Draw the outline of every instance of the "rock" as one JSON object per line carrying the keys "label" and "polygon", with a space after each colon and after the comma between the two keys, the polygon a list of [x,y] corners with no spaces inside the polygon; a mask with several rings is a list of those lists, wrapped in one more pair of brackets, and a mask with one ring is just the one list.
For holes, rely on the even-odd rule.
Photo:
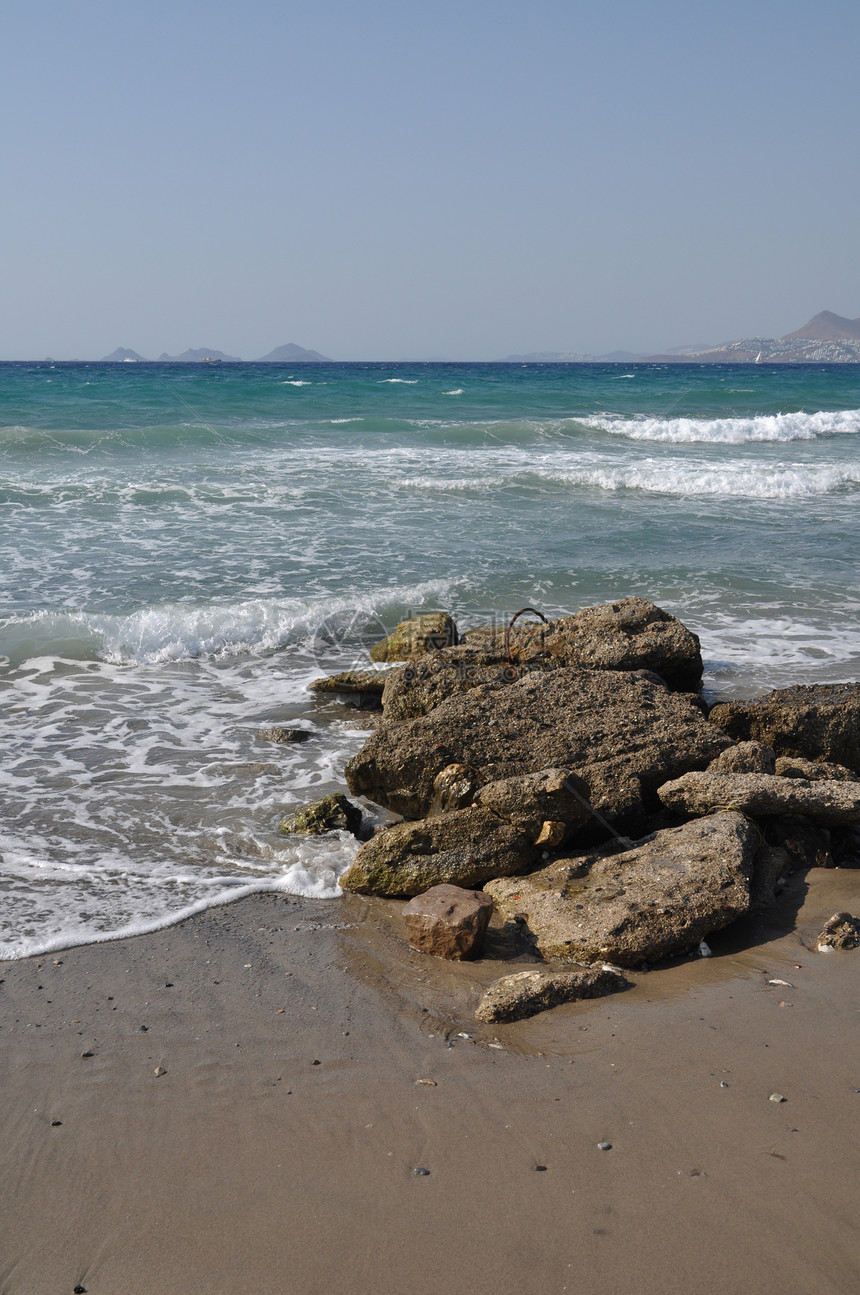
{"label": "rock", "polygon": [[[684,690],[698,688],[703,668],[698,637],[674,617],[645,599],[632,597],[608,604],[593,606],[548,624],[516,623],[510,634],[513,664],[519,665],[537,657],[556,658],[566,665],[589,669],[612,670],[647,670],[656,672],[673,688]],[[505,627],[469,630],[463,637],[464,644],[471,649],[506,661]]]}
{"label": "rock", "polygon": [[477,687],[502,687],[527,673],[563,668],[565,663],[562,658],[537,658],[519,664],[514,671],[502,657],[459,646],[440,651],[409,665],[389,672],[382,698],[386,722],[395,722],[428,714],[449,697],[468,692]]}
{"label": "rock", "polygon": [[760,838],[757,828],[739,813],[725,812],[656,833],[629,850],[612,855],[594,854],[559,860],[527,877],[491,880],[485,888],[505,918],[518,921],[519,931],[531,939],[544,958],[589,963],[607,961],[625,967],[634,967],[694,948],[712,931],[720,929],[749,910],[754,861]]}
{"label": "rock", "polygon": [[710,714],[710,720],[737,741],[754,739],[772,747],[778,756],[798,756],[815,761],[835,762],[846,766],[855,773],[860,773],[860,683],[802,685],[774,691],[761,700],[749,703],[732,702],[715,705]]}
{"label": "rock", "polygon": [[313,734],[306,729],[296,728],[275,727],[261,729],[256,732],[257,739],[274,742],[280,744],[300,743],[310,740]]}
{"label": "rock", "polygon": [[458,641],[457,625],[448,614],[442,612],[425,614],[410,618],[398,624],[392,633],[372,647],[370,653],[371,660],[375,662],[414,660],[430,652],[456,645]]}
{"label": "rock", "polygon": [[860,823],[860,783],[823,781],[812,783],[802,779],[763,774],[736,774],[693,771],[661,786],[658,793],[661,800],[667,807],[676,811],[696,815],[708,814],[717,809],[731,808],[755,816],[802,815],[824,824],[847,824]]}
{"label": "rock", "polygon": [[403,909],[402,913],[411,946],[422,952],[453,960],[471,959],[478,956],[494,907],[492,898],[480,891],[468,890],[453,885],[438,885],[411,900]]}
{"label": "rock", "polygon": [[491,811],[476,805],[429,819],[394,824],[362,845],[351,865],[339,879],[340,888],[349,891],[394,896],[416,896],[434,886],[447,883],[466,888],[476,888],[489,878],[509,875],[527,868],[539,859],[540,849],[523,829],[504,821]]}
{"label": "rock", "polygon": [[810,781],[860,781],[860,775],[840,764],[808,760],[801,757],[781,756],[775,762],[775,773],[781,777],[800,778]]}
{"label": "rock", "polygon": [[818,938],[817,944],[820,951],[835,949],[852,950],[860,945],[860,919],[847,912],[840,912],[835,914],[828,920]]}
{"label": "rock", "polygon": [[775,755],[772,749],[758,742],[749,741],[740,743],[723,751],[708,766],[708,772],[743,773],[762,773],[773,774],[775,770]]}
{"label": "rock", "polygon": [[834,829],[831,835],[831,843],[832,863],[827,863],[822,866],[832,866],[852,868],[860,868],[860,825],[846,828]]}
{"label": "rock", "polygon": [[384,687],[389,671],[347,671],[313,680],[308,686],[310,691],[317,693],[330,694],[342,697],[349,697],[358,708],[370,710],[381,708]]}
{"label": "rock", "polygon": [[361,830],[362,812],[341,793],[334,793],[308,805],[297,811],[281,822],[279,830],[286,835],[295,833],[310,835],[321,835],[327,832],[342,830],[357,835]]}
{"label": "rock", "polygon": [[500,817],[522,828],[531,835],[536,845],[560,845],[570,831],[586,824],[590,814],[588,785],[571,770],[548,769],[535,773],[516,776],[484,784],[475,795],[475,804],[491,810]]}
{"label": "rock", "polygon": [[[706,720],[690,697],[671,693],[656,676],[632,672],[568,669],[531,672],[507,685],[482,686],[444,700],[429,715],[392,724],[384,723],[346,767],[347,784],[354,794],[364,795],[412,820],[424,817],[433,806],[435,778],[451,763],[473,769],[477,786],[547,769],[575,770],[590,788],[591,803],[622,833],[646,831],[648,813],[659,808],[656,787],[690,769],[702,769],[732,742]],[[563,820],[564,815],[552,813],[544,817]]]}
{"label": "rock", "polygon": [[831,832],[826,828],[814,825],[807,819],[788,815],[768,820],[766,827],[767,840],[774,846],[784,851],[786,856],[786,875],[797,870],[813,867],[829,868],[835,866],[831,850]]}
{"label": "rock", "polygon": [[434,780],[431,803],[427,815],[431,816],[465,808],[472,803],[477,785],[477,776],[473,768],[461,764],[451,764],[442,769]]}
{"label": "rock", "polygon": [[623,975],[610,969],[598,967],[582,967],[574,970],[527,970],[504,977],[490,985],[484,994],[475,1014],[477,1019],[487,1022],[508,1022],[526,1018],[565,1002],[598,997],[627,988],[630,983]]}

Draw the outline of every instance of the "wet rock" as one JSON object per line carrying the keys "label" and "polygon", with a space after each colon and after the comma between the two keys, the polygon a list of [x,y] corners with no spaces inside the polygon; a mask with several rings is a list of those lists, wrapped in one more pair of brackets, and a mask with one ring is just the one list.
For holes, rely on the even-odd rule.
{"label": "wet rock", "polygon": [[810,781],[860,781],[860,775],[842,765],[826,762],[817,762],[800,757],[782,756],[775,761],[775,773],[781,777],[800,778]]}
{"label": "wet rock", "polygon": [[771,905],[780,888],[780,883],[794,870],[787,851],[782,847],[771,845],[762,839],[759,843],[754,860],[750,891],[751,911],[762,911]]}
{"label": "wet rock", "polygon": [[468,766],[460,764],[451,764],[442,769],[434,780],[431,801],[428,812],[430,817],[468,807],[472,803],[478,783],[475,770]]}
{"label": "wet rock", "polygon": [[623,975],[610,969],[598,967],[580,967],[572,970],[527,970],[504,977],[494,983],[486,990],[475,1014],[477,1019],[487,1022],[508,1022],[526,1018],[565,1002],[598,997],[627,988],[630,983]]}
{"label": "wet rock", "polygon": [[283,834],[321,835],[328,832],[340,830],[349,832],[356,836],[360,832],[362,823],[362,812],[341,793],[334,793],[308,805],[297,811],[281,822],[279,830]]}
{"label": "wet rock", "polygon": [[811,783],[804,779],[782,777],[778,775],[714,773],[709,770],[704,772],[690,772],[660,787],[658,793],[662,802],[670,809],[688,814],[703,815],[718,809],[732,808],[754,816],[801,815],[824,824],[846,824],[860,823],[860,783],[825,781]]}
{"label": "wet rock", "polygon": [[[645,599],[634,597],[586,608],[548,624],[518,622],[510,632],[511,657],[515,666],[539,657],[554,658],[569,666],[605,670],[647,670],[657,672],[673,689],[697,689],[702,676],[702,660],[698,638],[673,616]],[[468,648],[506,660],[505,627],[469,630],[462,638]]]}
{"label": "wet rock", "polygon": [[634,967],[697,947],[703,938],[750,910],[755,855],[760,839],[757,828],[740,813],[725,812],[656,833],[628,850],[611,855],[597,853],[559,860],[529,876],[489,881],[485,887],[506,919],[517,920],[519,931],[530,938],[545,959],[586,963],[607,961],[625,967]]}
{"label": "wet rock", "polygon": [[339,879],[340,888],[348,891],[394,896],[416,896],[434,886],[447,883],[466,888],[475,888],[491,877],[510,875],[534,864],[539,859],[540,849],[523,829],[504,821],[491,811],[477,806],[471,807],[421,821],[394,824],[362,845],[352,864]]}
{"label": "wet rock", "polygon": [[814,824],[807,819],[788,815],[768,820],[765,829],[768,842],[784,851],[786,855],[786,874],[802,869],[813,867],[829,868],[834,866],[834,859],[831,850],[832,837],[829,829]]}
{"label": "wet rock", "polygon": [[671,693],[656,676],[635,672],[591,671],[570,668],[531,672],[507,685],[481,686],[443,701],[427,716],[381,726],[346,767],[347,784],[354,794],[364,795],[410,819],[422,818],[432,809],[435,778],[451,763],[472,768],[478,785],[552,768],[573,769],[589,785],[591,802],[620,832],[646,831],[648,814],[659,807],[656,787],[690,769],[702,769],[732,742],[715,726],[708,723],[690,697]]}
{"label": "wet rock", "polygon": [[298,728],[274,727],[272,728],[264,728],[257,731],[256,735],[258,739],[283,744],[301,743],[310,740],[313,735],[309,730]]}
{"label": "wet rock", "polygon": [[737,741],[754,739],[772,747],[778,756],[798,756],[815,761],[833,762],[844,765],[856,773],[860,773],[860,683],[804,685],[773,691],[761,700],[748,703],[735,702],[719,704],[710,712],[710,720]]}
{"label": "wet rock", "polygon": [[739,743],[722,752],[708,767],[708,772],[743,773],[762,773],[773,774],[775,770],[775,755],[773,749],[758,742],[749,741]]}
{"label": "wet rock", "polygon": [[847,912],[840,912],[833,915],[825,925],[818,937],[817,943],[820,951],[824,951],[832,949],[853,949],[860,945],[860,919]]}
{"label": "wet rock", "polygon": [[348,671],[315,679],[308,686],[311,692],[331,695],[342,698],[349,698],[354,705],[363,710],[379,710],[382,705],[383,692],[388,672],[367,670],[363,671]]}
{"label": "wet rock", "polygon": [[371,661],[378,662],[414,660],[431,652],[458,644],[458,636],[456,624],[448,614],[439,612],[420,615],[406,620],[398,624],[393,632],[370,649]]}
{"label": "wet rock", "polygon": [[414,898],[404,908],[402,913],[411,946],[422,952],[453,960],[473,959],[479,955],[483,941],[494,907],[492,898],[482,892],[445,884],[436,886]]}

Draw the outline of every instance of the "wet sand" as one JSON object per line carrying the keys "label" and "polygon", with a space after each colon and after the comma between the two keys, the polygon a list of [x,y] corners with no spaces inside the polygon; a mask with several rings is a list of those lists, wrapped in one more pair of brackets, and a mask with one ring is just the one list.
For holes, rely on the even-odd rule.
{"label": "wet sand", "polygon": [[686,1295],[846,1295],[860,1288],[857,1176],[860,1148],[860,953],[815,953],[814,936],[837,908],[860,912],[860,871],[796,874],[777,907],[710,940],[714,955],[638,975],[634,989],[611,998],[562,1007],[517,1025],[481,1026],[473,1016],[482,985],[516,967],[499,964],[511,950],[494,934],[489,957],[476,964],[448,964],[413,953],[405,942],[398,903],[349,896],[331,902],[258,895],[148,936],[0,965],[2,1128],[0,1291],[5,1295],[56,1295],[82,1287],[93,1295],[389,1295],[555,1293]]}

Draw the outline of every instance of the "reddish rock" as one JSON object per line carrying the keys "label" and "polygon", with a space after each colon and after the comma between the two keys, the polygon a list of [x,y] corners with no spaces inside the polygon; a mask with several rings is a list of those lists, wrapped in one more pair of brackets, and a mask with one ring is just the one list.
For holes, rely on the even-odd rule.
{"label": "reddish rock", "polygon": [[411,945],[419,951],[454,960],[464,960],[478,956],[494,906],[492,898],[483,892],[469,890],[443,883],[410,900],[402,911]]}

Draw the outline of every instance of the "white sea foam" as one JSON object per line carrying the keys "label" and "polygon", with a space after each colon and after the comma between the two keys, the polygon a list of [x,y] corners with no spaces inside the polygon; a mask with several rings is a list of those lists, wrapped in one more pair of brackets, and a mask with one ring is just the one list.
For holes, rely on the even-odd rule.
{"label": "white sea foam", "polygon": [[292,385],[298,387],[313,385],[311,381],[303,380],[287,379],[280,384],[283,385]]}
{"label": "white sea foam", "polygon": [[444,392],[443,394],[451,396],[455,396],[459,395],[464,394],[464,388],[457,388]]}
{"label": "white sea foam", "polygon": [[637,416],[633,418],[612,414],[588,417],[582,421],[587,426],[636,440],[682,443],[740,444],[754,442],[787,442],[860,432],[860,410],[841,411],[795,412],[742,417],[702,418]]}
{"label": "white sea foam", "polygon": [[677,496],[713,496],[779,500],[810,498],[829,494],[860,484],[860,463],[855,467],[831,467],[801,464],[784,466],[739,460],[725,466],[703,461],[647,459],[620,466],[547,467],[534,474],[545,481],[595,488],[608,491],[632,490]]}
{"label": "white sea foam", "polygon": [[[77,660],[95,656],[114,664],[154,664],[211,657],[222,658],[245,654],[263,655],[312,637],[323,622],[346,617],[371,619],[385,615],[385,609],[394,606],[419,607],[428,602],[443,603],[449,587],[444,580],[433,580],[407,586],[398,586],[335,597],[268,599],[260,598],[210,604],[172,603],[149,607],[124,615],[82,612],[39,612],[0,619],[0,654],[15,661],[61,654]],[[380,621],[379,638],[387,627]]]}
{"label": "white sea foam", "polygon": [[415,385],[420,381],[416,379],[410,380],[399,378],[388,378],[379,380],[381,384],[387,384]]}

